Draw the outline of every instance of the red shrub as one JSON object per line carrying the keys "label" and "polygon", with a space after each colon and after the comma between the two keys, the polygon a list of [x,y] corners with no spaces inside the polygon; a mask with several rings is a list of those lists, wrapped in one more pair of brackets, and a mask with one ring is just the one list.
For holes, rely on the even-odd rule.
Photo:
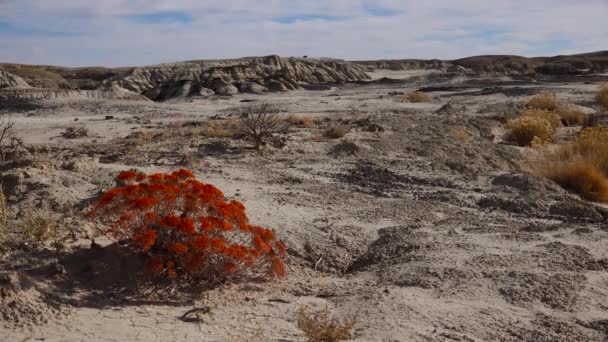
{"label": "red shrub", "polygon": [[180,170],[170,174],[157,174],[147,175],[128,170],[118,175],[117,180],[125,186],[112,189],[103,194],[90,212],[109,226],[108,233],[116,239],[128,241],[133,248],[149,255],[149,261],[146,270],[151,273],[165,276],[171,279],[181,276],[214,280],[223,279],[269,277],[284,277],[287,271],[281,257],[286,255],[285,246],[277,240],[272,230],[250,225],[243,204],[237,201],[227,202],[221,191],[209,184],[200,183],[188,170]]}

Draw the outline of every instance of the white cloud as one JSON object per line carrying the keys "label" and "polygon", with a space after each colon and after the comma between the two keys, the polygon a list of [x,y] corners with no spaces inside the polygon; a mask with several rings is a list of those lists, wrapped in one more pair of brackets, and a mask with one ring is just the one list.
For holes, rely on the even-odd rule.
{"label": "white cloud", "polygon": [[[539,0],[534,2],[519,0],[504,1],[490,0],[435,0],[431,1],[397,0],[237,0],[222,1],[194,0],[113,0],[95,1],[69,0],[0,0],[0,61],[71,65],[134,65],[202,58],[222,58],[268,54],[326,56],[351,59],[406,58],[455,58],[479,54],[512,54],[531,55],[581,52],[608,48],[608,26],[605,22],[608,6],[606,0]],[[172,23],[153,25],[129,21],[127,16],[161,12],[185,12],[192,16],[192,22],[181,24]],[[279,18],[292,18],[304,15],[309,19],[286,24],[275,22]],[[340,20],[312,20],[314,16],[341,17]],[[374,13],[396,13],[391,16],[373,16]],[[44,35],[44,31],[58,33]]]}

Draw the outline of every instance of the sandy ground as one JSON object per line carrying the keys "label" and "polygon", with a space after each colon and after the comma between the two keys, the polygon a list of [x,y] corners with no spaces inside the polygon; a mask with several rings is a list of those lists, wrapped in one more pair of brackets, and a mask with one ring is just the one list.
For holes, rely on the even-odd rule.
{"label": "sandy ground", "polygon": [[[29,205],[49,208],[62,221],[64,232],[60,249],[18,250],[0,259],[0,271],[18,274],[19,291],[0,292],[5,307],[0,318],[0,341],[306,341],[296,322],[299,308],[330,309],[338,317],[356,317],[354,341],[608,341],[608,207],[583,201],[552,183],[523,173],[530,151],[501,142],[500,123],[518,113],[527,96],[544,88],[556,91],[561,99],[592,110],[591,100],[597,85],[580,83],[512,85],[503,79],[466,82],[466,90],[431,92],[433,102],[418,104],[400,102],[391,92],[407,92],[423,86],[463,85],[463,80],[420,81],[428,70],[398,76],[416,76],[416,81],[390,85],[343,85],[328,91],[303,91],[269,95],[250,95],[169,103],[147,103],[100,101],[56,101],[38,110],[11,114],[26,145],[41,147],[40,161],[3,170],[3,175],[17,175],[17,186],[9,195],[9,204],[17,210]],[[110,185],[116,173],[133,167],[146,172],[175,170],[187,155],[187,165],[200,179],[218,186],[228,197],[242,200],[253,223],[273,228],[289,248],[289,277],[280,283],[228,284],[213,290],[152,296],[122,292],[123,278],[128,278],[128,269],[99,267],[113,250],[92,251],[89,246],[93,233],[90,224],[80,217],[82,202]],[[234,116],[244,100],[266,101],[277,104],[288,114],[320,119],[310,127],[293,127],[282,147],[267,146],[264,156],[258,156],[245,141],[207,136],[181,127],[185,123]],[[338,125],[350,128],[344,139],[322,139],[325,128]],[[195,323],[178,319],[189,309],[206,307],[211,310]],[[87,127],[90,136],[67,140],[60,135],[67,127]],[[152,135],[151,139],[131,139],[133,132]],[[493,81],[496,92],[480,94]],[[96,270],[82,276],[82,263]],[[218,140],[228,145],[219,151],[214,149]],[[449,110],[437,111],[450,100]],[[371,122],[384,130],[373,132]],[[95,237],[104,246],[111,242]],[[374,75],[377,80],[391,72]]]}

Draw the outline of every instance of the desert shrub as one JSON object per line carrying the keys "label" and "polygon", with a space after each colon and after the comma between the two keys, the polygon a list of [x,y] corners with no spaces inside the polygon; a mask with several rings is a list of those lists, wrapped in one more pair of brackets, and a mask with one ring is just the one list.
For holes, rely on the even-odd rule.
{"label": "desert shrub", "polygon": [[542,175],[554,181],[565,189],[579,194],[584,198],[591,201],[608,202],[608,180],[602,171],[581,159],[573,161],[549,163],[543,166],[542,171]]}
{"label": "desert shrub", "polygon": [[6,150],[9,145],[14,141],[13,137],[14,132],[13,131],[15,123],[11,120],[10,116],[6,118],[2,118],[0,121],[0,161],[6,161]]}
{"label": "desert shrub", "polygon": [[284,245],[277,240],[273,231],[249,224],[243,204],[237,201],[227,201],[221,191],[212,185],[199,182],[189,171],[180,170],[170,174],[156,174],[148,175],[129,170],[118,175],[117,181],[121,186],[105,192],[91,210],[90,214],[109,226],[107,233],[116,240],[125,241],[135,250],[144,253],[149,256],[147,272],[157,275],[163,275],[170,279],[180,277],[212,281],[232,279],[272,277],[283,277],[287,273],[282,258],[287,254]]}
{"label": "desert shrub", "polygon": [[601,86],[596,97],[596,102],[602,107],[607,110],[608,110],[608,84]]}
{"label": "desert shrub", "polygon": [[536,166],[537,171],[542,175],[553,180],[569,191],[579,193],[583,198],[594,201],[608,202],[608,128],[599,126],[598,127],[586,128],[582,130],[576,140],[560,146],[555,151],[547,152]]}
{"label": "desert shrub", "polygon": [[556,109],[556,114],[560,117],[561,123],[565,126],[581,126],[585,124],[586,120],[586,114],[583,112],[571,106],[564,105],[560,106]]}
{"label": "desert shrub", "polygon": [[66,139],[76,139],[80,138],[87,137],[89,136],[89,132],[87,128],[85,127],[67,127],[65,131],[60,134]]}
{"label": "desert shrub", "polygon": [[559,104],[557,97],[554,93],[547,91],[543,91],[538,94],[532,97],[527,101],[526,106],[529,108],[539,109],[542,110],[553,111],[558,108]]}
{"label": "desert shrub", "polygon": [[256,151],[261,151],[261,148],[265,141],[265,139],[274,134],[285,133],[289,130],[289,123],[282,119],[279,114],[280,110],[276,107],[267,103],[261,103],[263,104],[244,107],[241,112],[241,131],[244,136],[253,140]]}
{"label": "desert shrub", "polygon": [[3,224],[6,220],[8,218],[8,214],[9,210],[7,205],[6,196],[4,190],[3,184],[1,182],[0,184],[0,224]]}
{"label": "desert shrub", "polygon": [[207,121],[204,130],[206,136],[209,137],[223,138],[226,137],[233,137],[239,133],[240,129],[240,121],[236,119],[226,119],[224,120],[215,120]]}
{"label": "desert shrub", "polygon": [[353,328],[356,322],[355,319],[350,318],[342,321],[332,317],[328,307],[319,313],[309,313],[302,307],[299,312],[298,321],[298,326],[304,333],[308,339],[309,342],[336,342],[346,340],[350,337]]}
{"label": "desert shrub", "polygon": [[516,143],[521,146],[530,146],[533,140],[539,141],[545,143],[553,141],[556,132],[556,128],[561,125],[561,121],[558,115],[552,112],[541,110],[532,109],[526,111],[520,116],[507,122],[504,127],[507,129],[507,139]]}
{"label": "desert shrub", "polygon": [[324,133],[325,138],[333,139],[339,139],[344,137],[348,132],[348,128],[340,126],[329,127]]}
{"label": "desert shrub", "polygon": [[584,120],[583,128],[594,127],[600,126],[602,123],[608,116],[608,114],[605,114],[596,112],[591,114],[586,115],[585,122]]}
{"label": "desert shrub", "polygon": [[452,138],[453,138],[458,141],[462,142],[466,142],[467,141],[467,137],[468,135],[465,127],[461,126],[456,127],[452,128],[451,133],[450,131]]}
{"label": "desert shrub", "polygon": [[406,95],[401,96],[400,99],[404,102],[418,103],[427,102],[431,102],[433,98],[429,95],[425,93],[417,91],[410,93]]}
{"label": "desert shrub", "polygon": [[572,143],[562,148],[562,158],[572,159],[580,156],[586,161],[599,169],[608,175],[608,127],[598,126],[591,128],[586,128],[582,130],[576,140]]}
{"label": "desert shrub", "polygon": [[25,212],[20,222],[19,227],[24,242],[36,245],[42,245],[50,240],[57,237],[59,230],[59,224],[50,212],[40,213],[34,213],[31,209],[25,210]]}
{"label": "desert shrub", "polygon": [[561,120],[558,114],[552,111],[535,109],[528,109],[521,114],[522,117],[537,117],[545,119],[554,129],[561,126]]}
{"label": "desert shrub", "polygon": [[299,116],[291,115],[287,117],[286,121],[290,124],[292,125],[306,128],[311,127],[315,124],[315,120],[311,117],[307,116]]}

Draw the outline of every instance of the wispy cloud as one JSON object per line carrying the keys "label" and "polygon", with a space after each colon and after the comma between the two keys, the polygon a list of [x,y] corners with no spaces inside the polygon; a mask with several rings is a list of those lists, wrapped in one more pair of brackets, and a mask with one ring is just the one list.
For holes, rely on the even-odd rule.
{"label": "wispy cloud", "polygon": [[314,21],[329,21],[346,20],[348,17],[330,15],[314,14],[302,14],[300,15],[286,16],[274,18],[273,21],[278,23],[285,24],[291,24],[299,22]]}
{"label": "wispy cloud", "polygon": [[372,5],[368,5],[364,6],[364,8],[367,13],[368,14],[372,16],[377,16],[381,17],[386,16],[392,16],[397,15],[401,13],[401,11],[394,9],[389,8],[378,5],[370,4]]}
{"label": "wispy cloud", "polygon": [[161,11],[157,12],[130,15],[126,16],[127,19],[136,23],[145,24],[188,24],[193,21],[193,17],[190,13],[182,11]]}
{"label": "wispy cloud", "polygon": [[225,58],[265,54],[327,56],[350,59],[401,58],[457,58],[469,55],[491,54],[550,55],[608,49],[608,26],[604,23],[608,5],[607,0],[540,0],[532,2],[525,0],[500,1],[496,0],[437,0],[429,1],[407,0],[232,0],[228,1],[196,0],[115,0],[93,1],[59,0],[0,0],[0,61],[53,64],[86,65],[132,65],[205,58]]}
{"label": "wispy cloud", "polygon": [[0,36],[9,36],[28,37],[39,36],[46,37],[71,37],[81,35],[77,32],[70,32],[56,31],[40,29],[33,28],[23,27],[9,23],[4,22],[0,22]]}

